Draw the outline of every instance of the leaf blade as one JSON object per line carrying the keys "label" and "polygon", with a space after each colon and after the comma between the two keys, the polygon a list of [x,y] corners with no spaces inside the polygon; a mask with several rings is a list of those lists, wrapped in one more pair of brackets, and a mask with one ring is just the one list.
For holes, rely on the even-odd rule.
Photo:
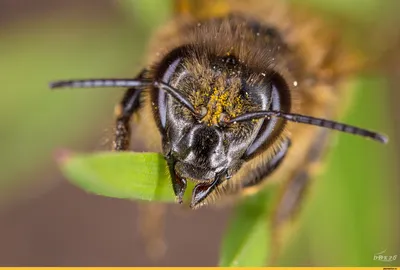
{"label": "leaf blade", "polygon": [[175,199],[170,182],[168,169],[165,161],[161,154],[153,153],[143,153],[125,152],[121,153],[111,152],[103,152],[105,153],[87,154],[69,154],[64,158],[62,158],[60,164],[61,170],[71,183],[81,188],[90,193],[110,197],[124,199],[134,199],[152,201],[173,202]]}

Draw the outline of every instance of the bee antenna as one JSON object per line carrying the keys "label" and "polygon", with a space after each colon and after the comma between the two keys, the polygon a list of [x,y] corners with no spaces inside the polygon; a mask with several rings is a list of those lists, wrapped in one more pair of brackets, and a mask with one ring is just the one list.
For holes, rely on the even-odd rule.
{"label": "bee antenna", "polygon": [[297,114],[286,113],[277,111],[257,111],[243,114],[228,121],[227,124],[232,124],[238,122],[243,122],[250,121],[256,119],[271,117],[275,117],[280,118],[293,122],[301,123],[326,128],[360,136],[370,138],[374,140],[385,144],[389,141],[388,137],[379,133],[353,126],[329,120],[308,116]]}
{"label": "bee antenna", "polygon": [[63,80],[52,82],[48,85],[51,89],[64,88],[86,88],[109,87],[144,87],[152,85],[166,92],[170,95],[176,100],[188,109],[195,115],[199,115],[199,114],[189,100],[178,90],[174,88],[166,83],[162,82],[154,82],[146,80],[126,79],[85,79],[83,80]]}
{"label": "bee antenna", "polygon": [[62,88],[87,88],[108,87],[144,87],[150,85],[152,82],[144,80],[126,79],[86,79],[84,80],[64,80],[52,82],[49,85],[51,89]]}

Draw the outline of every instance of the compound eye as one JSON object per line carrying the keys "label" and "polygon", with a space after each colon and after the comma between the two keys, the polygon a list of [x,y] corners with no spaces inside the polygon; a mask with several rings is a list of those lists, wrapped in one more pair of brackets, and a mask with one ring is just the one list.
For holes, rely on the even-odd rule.
{"label": "compound eye", "polygon": [[[247,149],[244,158],[250,158],[263,149],[274,142],[276,138],[278,138],[282,131],[284,126],[284,122],[280,119],[274,118],[269,119],[265,118],[261,126],[256,137],[251,145]],[[269,103],[269,108],[266,109],[268,110],[286,112],[290,112],[290,94],[289,89],[283,78],[280,75],[276,74],[270,80],[269,88],[270,94],[268,105]]]}
{"label": "compound eye", "polygon": [[[176,72],[182,60],[180,49],[179,51],[174,50],[169,54],[164,59],[160,65],[156,75],[156,80],[164,83],[169,84],[173,76]],[[160,125],[164,130],[166,126],[167,112],[167,98],[168,94],[164,91],[157,90],[153,92],[154,104],[153,104],[156,109],[155,114],[158,115]]]}

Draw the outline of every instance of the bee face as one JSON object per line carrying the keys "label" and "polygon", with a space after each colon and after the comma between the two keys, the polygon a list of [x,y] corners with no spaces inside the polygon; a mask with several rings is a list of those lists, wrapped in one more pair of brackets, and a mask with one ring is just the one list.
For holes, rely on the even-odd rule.
{"label": "bee face", "polygon": [[173,170],[176,177],[199,182],[203,181],[208,182],[213,181],[218,174],[223,173],[223,178],[228,178],[240,169],[241,165],[269,142],[271,138],[268,134],[275,129],[282,130],[283,123],[274,119],[262,119],[227,125],[230,120],[238,116],[249,112],[267,110],[290,111],[288,90],[279,75],[273,70],[262,74],[232,54],[218,55],[213,54],[202,48],[193,45],[179,48],[168,54],[154,70],[155,80],[160,80],[176,89],[193,105],[195,113],[191,112],[175,99],[166,93],[156,88],[152,88],[151,99],[153,113],[162,137],[163,152],[167,159],[174,160]]}

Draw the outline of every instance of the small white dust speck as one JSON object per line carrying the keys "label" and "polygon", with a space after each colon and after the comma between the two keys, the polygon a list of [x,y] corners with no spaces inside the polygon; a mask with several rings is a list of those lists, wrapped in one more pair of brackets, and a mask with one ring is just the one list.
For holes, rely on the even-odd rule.
{"label": "small white dust speck", "polygon": [[261,75],[265,77],[266,75],[266,73],[261,73]]}
{"label": "small white dust speck", "polygon": [[259,36],[260,34],[261,33],[257,32],[256,35]]}
{"label": "small white dust speck", "polygon": [[296,87],[298,84],[297,80],[296,82],[295,80],[293,83],[293,87],[294,85]]}

